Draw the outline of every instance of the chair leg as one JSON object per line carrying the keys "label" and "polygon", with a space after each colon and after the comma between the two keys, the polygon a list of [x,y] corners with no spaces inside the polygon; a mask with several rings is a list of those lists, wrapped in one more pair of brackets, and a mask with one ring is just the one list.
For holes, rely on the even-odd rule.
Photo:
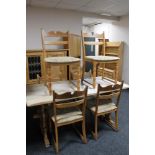
{"label": "chair leg", "polygon": [[[103,73],[104,75],[104,68],[102,68],[101,71],[102,81],[104,77]],[[102,65],[101,67],[103,67]],[[97,74],[97,76],[98,76],[98,75]]]}
{"label": "chair leg", "polygon": [[58,129],[56,125],[55,126],[55,145],[56,153],[60,152],[59,151],[58,142]]}
{"label": "chair leg", "polygon": [[98,121],[97,123],[98,119],[97,115],[95,115],[95,132],[93,132],[93,136],[96,141],[98,137],[97,129],[98,123]]}
{"label": "chair leg", "polygon": [[118,131],[118,112],[116,109],[115,114],[115,121],[113,121],[110,116],[111,115],[106,115],[105,120],[106,124],[110,126],[113,130]]}
{"label": "chair leg", "polygon": [[83,143],[87,144],[85,143],[87,143],[86,132],[85,124],[85,120],[83,120],[82,123],[82,129],[83,139]]}
{"label": "chair leg", "polygon": [[112,77],[114,81],[116,78],[116,70],[115,70],[112,75],[114,77]]}
{"label": "chair leg", "polygon": [[118,129],[118,111],[119,110],[115,111],[115,127],[117,131]]}

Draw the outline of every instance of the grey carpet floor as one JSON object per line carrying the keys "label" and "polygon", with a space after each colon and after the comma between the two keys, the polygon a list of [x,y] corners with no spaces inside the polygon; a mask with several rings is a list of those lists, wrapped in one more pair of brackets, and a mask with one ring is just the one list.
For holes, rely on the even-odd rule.
{"label": "grey carpet floor", "polygon": [[[103,120],[99,121],[98,129],[99,135],[99,137],[97,141],[94,140],[91,134],[91,130],[93,127],[94,122],[93,115],[88,111],[87,110],[86,119],[87,138],[88,142],[87,144],[82,144],[81,140],[77,134],[76,134],[74,129],[70,126],[65,126],[60,128],[59,131],[59,135],[60,155],[128,155],[129,153],[129,90],[123,90],[120,101],[119,118],[119,131],[117,132],[113,131],[109,126],[107,126]],[[39,126],[39,121],[37,120],[32,119],[32,114],[35,109],[31,108],[27,110],[26,123],[26,154],[29,155],[56,155],[55,151],[53,147],[53,143],[52,142],[50,148],[45,148],[42,138],[41,133]],[[80,128],[80,124],[76,124],[77,128]]]}

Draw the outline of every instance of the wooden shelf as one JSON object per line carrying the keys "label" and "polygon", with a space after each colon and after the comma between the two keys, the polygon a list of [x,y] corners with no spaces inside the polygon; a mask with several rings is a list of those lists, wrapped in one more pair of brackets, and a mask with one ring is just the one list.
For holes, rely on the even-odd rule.
{"label": "wooden shelf", "polygon": [[116,56],[120,56],[118,55],[120,54],[116,53],[108,52],[110,53],[106,53],[106,55]]}
{"label": "wooden shelf", "polygon": [[120,47],[122,42],[106,42],[106,48],[111,47],[116,47],[116,48]]}

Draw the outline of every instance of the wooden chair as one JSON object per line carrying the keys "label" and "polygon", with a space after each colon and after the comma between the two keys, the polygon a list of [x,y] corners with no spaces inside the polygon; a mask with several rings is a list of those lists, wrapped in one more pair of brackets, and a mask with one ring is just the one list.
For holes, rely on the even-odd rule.
{"label": "wooden chair", "polygon": [[[99,64],[98,68],[97,69],[97,74],[101,75],[100,76],[109,78],[115,80],[116,76],[116,71],[114,66],[113,68],[113,64],[104,64],[106,65],[102,64]],[[103,50],[101,46],[99,49],[99,55],[103,55],[114,56],[118,56],[115,54],[109,53],[111,54],[107,53],[107,45],[109,41],[109,39],[105,39],[105,47]],[[99,39],[99,41],[102,41],[102,39]]]}
{"label": "wooden chair", "polygon": [[[101,64],[98,67],[98,68],[97,67],[98,71],[97,72],[98,72],[98,74],[102,75],[102,77],[106,77],[106,78],[109,78],[115,80],[116,77],[116,70],[115,69],[111,69],[111,68],[105,65],[105,66]],[[102,70],[104,70],[104,72]],[[101,74],[100,73],[101,73]],[[103,74],[103,75],[102,74]]]}
{"label": "wooden chair", "polygon": [[86,88],[82,91],[76,91],[72,94],[68,92],[60,95],[58,95],[54,90],[53,95],[53,115],[51,118],[52,122],[54,123],[55,131],[55,139],[54,141],[57,154],[59,152],[58,141],[58,127],[66,125],[71,124],[78,122],[82,122],[82,134],[80,134],[81,140],[82,138],[83,143],[87,143],[85,127],[85,113],[86,105],[87,87],[84,87]]}
{"label": "wooden chair", "polygon": [[[99,85],[98,84],[98,89],[97,94],[96,101],[95,105],[93,105],[89,106],[89,108],[94,115],[95,121],[95,130],[96,131],[92,132],[95,140],[96,139],[97,141],[98,134],[97,130],[98,122],[98,117],[100,116],[104,116],[106,123],[110,126],[116,131],[118,130],[118,114],[119,102],[122,89],[123,83],[122,81],[120,84],[116,84],[107,86],[106,87],[102,87]],[[114,123],[110,117],[112,112],[115,112],[115,121]]]}
{"label": "wooden chair", "polygon": [[[82,39],[83,55],[83,69],[82,80],[86,82],[90,84],[92,84],[85,80],[84,79],[84,78],[86,67],[86,62],[89,62],[93,64],[93,75],[92,73],[93,81],[93,88],[95,88],[96,84],[95,79],[96,81],[96,72],[98,77],[99,74],[100,75],[102,76],[102,79],[105,78],[111,79],[117,81],[118,72],[117,71],[118,65],[118,61],[113,61],[115,59],[114,56],[106,54],[106,42],[109,40],[105,39],[104,31],[102,34],[89,34],[81,32]],[[86,47],[89,46],[95,46],[94,50],[99,52],[98,53],[98,55],[95,51],[94,56],[90,56],[92,52],[90,51],[89,50],[87,54],[86,51]],[[110,56],[114,57],[112,58],[113,60],[108,62],[103,61],[103,59],[99,56]],[[110,65],[110,67],[113,62],[113,64],[114,68],[107,67]],[[92,41],[86,41],[89,39],[94,40]],[[97,51],[97,47],[98,45],[98,49]]]}
{"label": "wooden chair", "polygon": [[49,54],[49,56],[50,56],[49,52],[48,51],[48,50],[54,52],[62,52],[66,53],[64,55],[68,56],[70,55],[69,51],[70,49],[69,45],[70,39],[70,34],[69,32],[53,31],[46,32],[44,29],[41,29],[41,33],[42,45],[44,56],[45,57],[47,57],[48,55]]}
{"label": "wooden chair", "polygon": [[[58,57],[69,56],[70,54],[69,41],[70,43],[70,36],[69,32],[51,31],[47,32],[43,29],[41,29],[41,38],[42,42],[43,56],[44,59],[48,57]],[[45,82],[53,80],[51,81],[67,80],[67,70],[66,66],[55,66],[51,71],[50,65],[44,61],[43,66],[45,78]],[[51,76],[51,72],[53,72],[56,74],[52,74]]]}
{"label": "wooden chair", "polygon": [[[105,37],[104,33],[102,34],[92,34],[84,33],[81,31],[82,40],[82,44],[83,58],[83,73],[82,77],[84,80],[84,76],[86,68],[86,64],[87,58],[86,58],[88,54],[86,52],[86,46],[95,46],[95,49],[97,45],[99,48],[97,48],[101,50],[99,51],[103,51],[99,54],[101,55],[105,55]],[[87,40],[90,39],[94,41],[85,41]],[[91,53],[91,51],[88,52]],[[94,56],[96,55],[95,53]]]}
{"label": "wooden chair", "polygon": [[[77,58],[71,57],[70,56],[70,33],[68,32],[53,31],[45,32],[45,30],[41,29],[42,46],[43,50],[44,66],[45,83],[47,86],[51,95],[52,91],[52,86],[51,82],[56,81],[66,80],[70,79],[70,74],[73,74],[72,76],[76,76],[78,80],[79,81],[80,81],[81,77],[80,68],[80,59],[76,61]],[[72,71],[73,65],[74,67],[73,62],[76,66],[76,70],[78,71]],[[57,61],[57,58],[48,58],[50,57],[58,57],[59,61]],[[77,83],[79,89],[80,82]],[[76,75],[74,75],[75,72]],[[67,58],[67,62],[66,60]],[[60,61],[61,59],[61,63]]]}

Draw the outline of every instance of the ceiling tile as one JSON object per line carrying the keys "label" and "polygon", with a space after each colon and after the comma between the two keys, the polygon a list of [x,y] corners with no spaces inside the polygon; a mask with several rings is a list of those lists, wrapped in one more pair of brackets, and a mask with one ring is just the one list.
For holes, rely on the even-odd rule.
{"label": "ceiling tile", "polygon": [[127,3],[123,2],[119,3],[114,5],[112,5],[109,7],[104,9],[103,12],[108,12],[112,14],[110,15],[118,16],[127,15],[129,12],[129,7]]}
{"label": "ceiling tile", "polygon": [[91,2],[87,3],[86,7],[90,8],[103,9],[113,4],[113,2],[109,0],[92,0],[94,1],[89,1]]}
{"label": "ceiling tile", "polygon": [[129,0],[26,0],[27,7],[28,6],[36,6],[45,7],[56,8],[72,10],[88,12],[99,14],[105,13],[110,14],[116,16],[120,16],[125,15],[129,13]]}
{"label": "ceiling tile", "polygon": [[69,9],[73,9],[71,10],[76,9],[80,7],[80,5],[70,4],[63,2],[59,3],[56,7],[56,8]]}
{"label": "ceiling tile", "polygon": [[32,6],[36,6],[49,7],[55,7],[58,1],[56,0],[31,0],[31,4]]}
{"label": "ceiling tile", "polygon": [[89,0],[62,0],[57,4],[57,8],[70,9],[77,9],[86,4],[87,4],[87,2],[91,1]]}
{"label": "ceiling tile", "polygon": [[96,1],[91,1],[86,5],[79,8],[78,10],[82,11],[91,12],[95,13],[100,14],[104,12],[108,13],[110,11],[107,11],[108,9],[109,8],[115,4],[110,0],[94,0]]}
{"label": "ceiling tile", "polygon": [[82,6],[88,3],[90,0],[61,0],[60,4],[62,1],[64,3],[73,4],[77,5]]}

